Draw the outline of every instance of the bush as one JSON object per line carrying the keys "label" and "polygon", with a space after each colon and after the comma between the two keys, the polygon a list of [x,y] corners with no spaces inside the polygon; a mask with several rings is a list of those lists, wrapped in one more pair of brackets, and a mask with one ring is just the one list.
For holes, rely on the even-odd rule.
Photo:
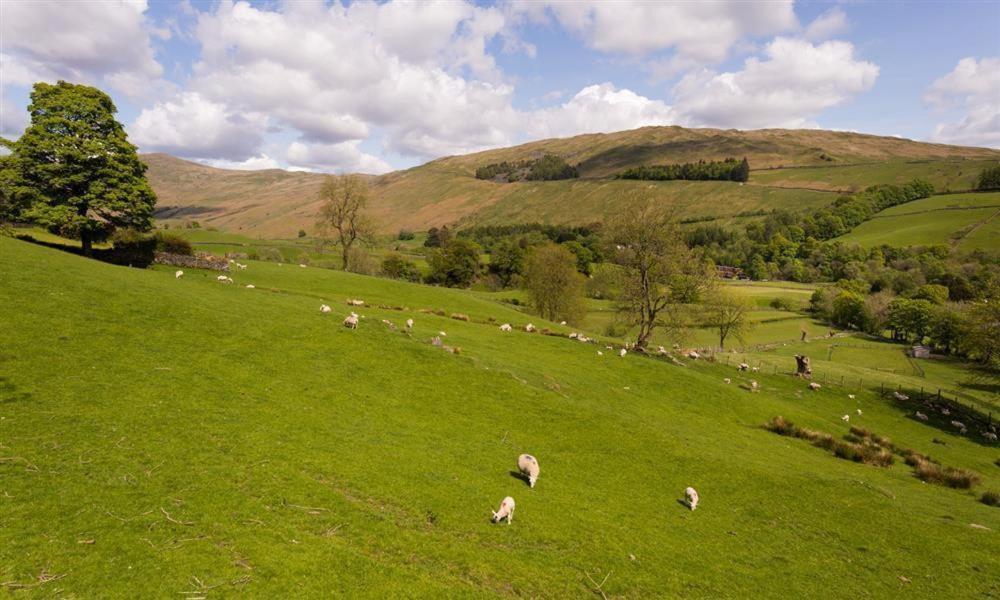
{"label": "bush", "polygon": [[144,268],[152,264],[157,247],[157,239],[153,236],[146,235],[133,229],[117,229],[112,237],[113,248],[109,251],[102,252],[99,257],[114,264]]}
{"label": "bush", "polygon": [[770,301],[769,305],[776,310],[791,311],[794,310],[790,301],[784,298],[774,298]]}
{"label": "bush", "polygon": [[915,472],[918,478],[927,482],[959,489],[968,489],[975,485],[980,481],[980,477],[976,474],[967,470],[950,467],[946,467],[927,461],[919,461],[915,468]]}
{"label": "bush", "polygon": [[190,242],[185,238],[176,234],[165,233],[161,231],[154,234],[156,242],[156,250],[160,252],[189,256],[193,256],[193,250]]}
{"label": "bush", "polygon": [[450,316],[451,319],[468,322],[470,319],[468,315],[460,313],[452,313]]}
{"label": "bush", "polygon": [[284,262],[284,257],[278,249],[273,247],[261,247],[257,253],[260,260],[274,262]]}
{"label": "bush", "polygon": [[977,190],[991,190],[1000,189],[1000,164],[984,169],[980,174],[977,184]]}
{"label": "bush", "polygon": [[349,267],[348,271],[359,274],[368,275],[373,275],[377,273],[378,268],[374,259],[362,248],[355,246],[350,249],[348,260]]}
{"label": "bush", "polygon": [[298,236],[299,238],[303,238],[306,237],[307,234],[305,230],[300,229],[298,232]]}
{"label": "bush", "polygon": [[415,263],[407,260],[397,253],[390,253],[382,260],[381,267],[381,274],[386,277],[416,282],[420,280],[420,273]]}
{"label": "bush", "polygon": [[411,231],[407,229],[401,229],[397,235],[397,239],[402,241],[411,240],[415,239],[415,234]]}
{"label": "bush", "polygon": [[992,491],[987,491],[982,494],[980,501],[989,506],[1000,506],[1000,493]]}

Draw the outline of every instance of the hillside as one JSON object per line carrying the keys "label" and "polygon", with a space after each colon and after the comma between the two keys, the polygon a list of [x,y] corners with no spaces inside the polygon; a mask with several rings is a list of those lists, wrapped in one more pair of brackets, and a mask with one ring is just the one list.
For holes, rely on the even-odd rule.
{"label": "hillside", "polygon": [[[737,218],[742,214],[777,208],[800,210],[822,206],[832,201],[838,192],[857,190],[871,184],[901,182],[920,175],[942,189],[969,189],[982,166],[1000,158],[1000,151],[922,143],[897,138],[816,130],[768,130],[750,131],[649,127],[630,131],[537,141],[519,146],[439,159],[414,168],[371,178],[372,210],[386,233],[405,228],[421,230],[445,224],[544,221],[556,223],[588,223],[614,212],[617,200],[631,191],[650,189],[681,218]],[[321,175],[273,170],[252,172],[215,169],[163,155],[146,155],[151,183],[160,197],[160,218],[171,221],[198,220],[227,231],[240,231],[260,237],[288,237],[303,229],[311,231]],[[730,156],[747,157],[753,170],[748,184],[672,181],[664,182],[614,181],[607,178],[626,167],[671,162],[723,159]],[[556,154],[579,168],[581,179],[503,184],[474,179],[475,168],[492,163],[536,158],[547,153]]]}
{"label": "hillside", "polygon": [[[924,423],[868,389],[826,384],[816,393],[785,373],[791,360],[785,352],[768,357],[782,368],[755,373],[761,392],[746,391],[747,376],[722,362],[685,361],[685,366],[630,354],[624,357],[561,337],[499,332],[497,322],[526,323],[530,317],[470,292],[426,287],[326,270],[252,261],[231,286],[218,284],[214,273],[191,270],[178,280],[171,269],[137,270],[111,266],[0,236],[0,330],[6,332],[0,364],[0,580],[6,594],[27,588],[39,594],[165,597],[323,595],[385,597],[583,597],[600,588],[609,597],[844,596],[970,598],[1000,594],[1000,510],[977,502],[975,493],[922,483],[901,460],[888,469],[842,460],[802,440],[780,437],[759,427],[776,414],[839,437],[849,434],[841,416],[949,465],[979,472],[984,482],[975,490],[1000,489],[997,447],[937,422]],[[520,451],[538,455],[542,474],[534,490],[510,473]],[[350,296],[402,309],[365,308],[357,331],[340,326]],[[506,494],[518,502],[513,525],[492,525],[488,517]],[[678,502],[689,484],[698,488],[702,502],[694,513]],[[453,354],[428,342],[440,330],[462,352]],[[421,308],[466,313],[469,323],[421,312]],[[382,324],[415,318],[412,335]],[[856,349],[857,364],[870,363],[873,350]],[[321,301],[334,305],[333,316],[318,313]]]}

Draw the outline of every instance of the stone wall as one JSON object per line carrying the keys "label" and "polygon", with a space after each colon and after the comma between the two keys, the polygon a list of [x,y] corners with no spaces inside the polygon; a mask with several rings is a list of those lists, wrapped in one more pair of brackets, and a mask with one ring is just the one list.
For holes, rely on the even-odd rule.
{"label": "stone wall", "polygon": [[206,269],[220,271],[229,271],[229,264],[226,259],[210,254],[198,254],[194,256],[167,253],[163,252],[155,252],[154,263],[182,267]]}

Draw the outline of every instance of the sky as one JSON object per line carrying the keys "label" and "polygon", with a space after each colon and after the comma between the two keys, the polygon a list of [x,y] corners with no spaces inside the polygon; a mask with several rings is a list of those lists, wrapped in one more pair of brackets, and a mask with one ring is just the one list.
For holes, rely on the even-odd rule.
{"label": "sky", "polygon": [[0,0],[0,135],[15,139],[28,123],[29,93],[34,82],[63,80],[97,86],[112,95],[131,141],[143,152],[163,152],[224,168],[381,173],[422,164],[435,158],[542,139],[657,125],[751,129],[776,127],[848,130],[935,142],[1000,148],[1000,2],[653,2],[636,0],[383,2],[105,1]]}

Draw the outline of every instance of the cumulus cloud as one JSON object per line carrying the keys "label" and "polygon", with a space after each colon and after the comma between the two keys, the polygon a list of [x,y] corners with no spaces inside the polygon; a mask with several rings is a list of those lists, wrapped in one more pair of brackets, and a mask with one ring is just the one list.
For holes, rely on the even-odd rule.
{"label": "cumulus cloud", "polygon": [[848,24],[846,15],[840,7],[833,7],[820,15],[808,25],[803,33],[804,38],[811,41],[819,41],[828,39],[847,30]]}
{"label": "cumulus cloud", "polygon": [[165,152],[188,158],[221,159],[228,161],[244,161],[257,156],[267,124],[267,117],[258,113],[232,112],[226,105],[209,100],[195,92],[185,92],[172,99],[143,110],[129,129],[131,139],[145,151],[156,151]]}
{"label": "cumulus cloud", "polygon": [[569,136],[584,133],[612,132],[651,125],[668,125],[676,122],[673,109],[661,101],[647,98],[627,89],[618,89],[610,83],[584,87],[570,100],[558,106],[539,110],[531,114],[529,128],[532,137],[540,138]]}
{"label": "cumulus cloud", "polygon": [[264,153],[260,155],[252,157],[243,161],[233,161],[221,159],[196,159],[202,163],[211,166],[223,169],[238,170],[253,170],[276,169],[281,168],[281,163],[277,160]]}
{"label": "cumulus cloud", "polygon": [[60,79],[92,83],[105,83],[126,94],[135,94],[145,89],[162,75],[162,68],[155,58],[145,14],[148,5],[144,0],[65,3],[56,1],[6,0],[0,10],[0,36],[4,41],[5,85],[29,85],[39,80],[52,81]]}
{"label": "cumulus cloud", "polygon": [[730,49],[745,37],[770,35],[795,29],[798,25],[791,0],[767,2],[650,2],[642,0],[622,0],[611,2],[600,0],[580,0],[572,2],[549,2],[543,5],[525,0],[513,5],[531,20],[542,21],[550,15],[566,29],[578,35],[591,47],[599,51],[640,55],[673,48],[682,57],[703,62],[717,62],[725,58]]}
{"label": "cumulus cloud", "polygon": [[823,110],[843,103],[872,87],[879,73],[879,66],[855,58],[853,44],[841,41],[830,41],[815,45],[803,40],[778,37],[765,47],[765,59],[754,57],[747,59],[741,71],[719,73],[706,69],[687,74],[674,88],[674,106],[683,122],[695,125],[749,128],[774,127],[810,127],[816,125],[812,120]]}
{"label": "cumulus cloud", "polygon": [[936,141],[979,146],[1000,147],[1000,57],[987,57],[980,59],[968,57],[960,60],[952,71],[933,82],[925,94],[924,100],[935,109],[945,109],[958,106],[965,109],[965,115],[957,122],[937,124],[931,138]]}
{"label": "cumulus cloud", "polygon": [[294,142],[287,148],[286,159],[291,166],[305,169],[325,172],[383,174],[392,170],[391,165],[373,155],[361,151],[357,142],[347,142],[336,144],[306,144],[299,142]]}

